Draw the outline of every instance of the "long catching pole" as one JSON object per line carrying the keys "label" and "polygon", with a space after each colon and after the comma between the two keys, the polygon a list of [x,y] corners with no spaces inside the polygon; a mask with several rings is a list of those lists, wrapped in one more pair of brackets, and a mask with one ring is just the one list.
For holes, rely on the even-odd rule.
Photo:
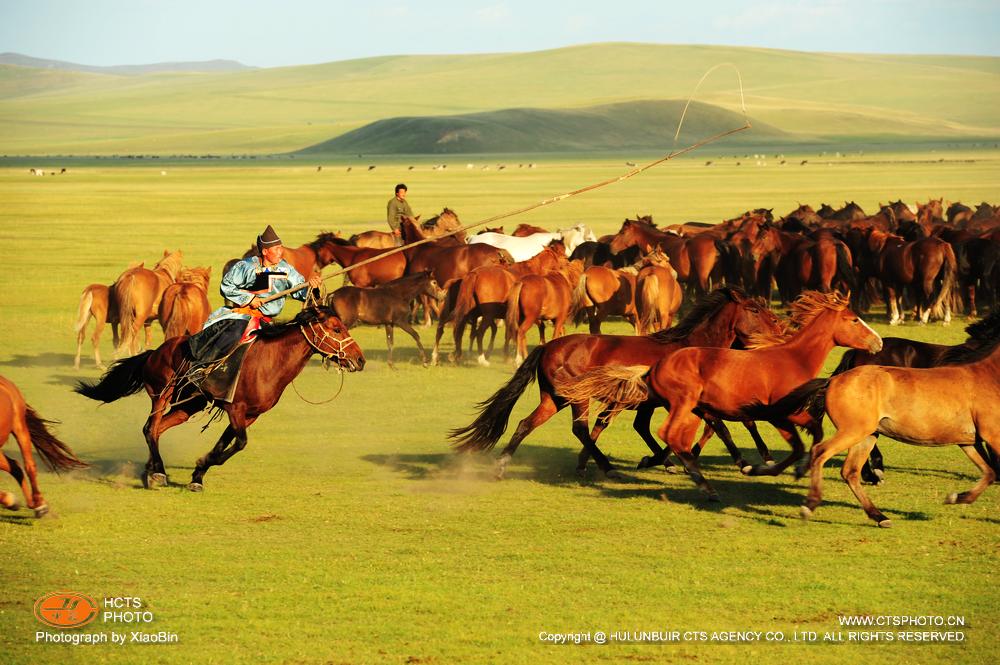
{"label": "long catching pole", "polygon": [[[688,109],[702,83],[707,79],[710,74],[720,67],[729,66],[736,70],[739,85],[741,108],[745,123],[743,126],[718,133],[679,150],[673,150],[668,154],[645,165],[637,167],[620,176],[612,178],[552,197],[524,207],[496,215],[461,227],[438,236],[425,238],[384,252],[349,266],[323,277],[323,281],[342,275],[354,269],[383,259],[394,254],[500,220],[515,216],[629,179],[667,161],[734,134],[751,128],[745,105],[742,81],[738,68],[731,63],[720,63],[707,71],[699,81],[684,107],[674,138],[676,145]],[[262,304],[286,296],[309,287],[300,285],[274,294],[261,300]]]}

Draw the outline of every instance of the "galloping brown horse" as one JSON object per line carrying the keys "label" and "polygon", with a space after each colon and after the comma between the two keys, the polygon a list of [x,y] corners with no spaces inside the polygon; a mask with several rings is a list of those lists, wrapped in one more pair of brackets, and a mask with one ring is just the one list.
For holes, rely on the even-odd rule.
{"label": "galloping brown horse", "polygon": [[[653,398],[670,409],[670,414],[657,434],[682,461],[693,481],[714,501],[719,497],[705,479],[692,451],[699,424],[705,415],[722,420],[746,421],[759,417],[753,413],[784,397],[815,375],[835,345],[879,351],[882,339],[850,309],[848,299],[838,294],[807,292],[793,303],[793,323],[796,329],[787,340],[770,346],[748,350],[690,347],[671,354],[652,367],[618,368],[614,372],[603,367],[593,371],[593,385],[600,385],[600,391],[594,398],[617,409],[632,407]],[[771,417],[769,413],[766,418],[792,446],[792,453],[774,466],[760,466],[743,469],[748,475],[777,475],[790,464],[802,458],[804,446],[795,429],[795,424],[810,426],[815,437],[822,434],[808,416]],[[600,372],[607,372],[608,380],[601,380]]]}
{"label": "galloping brown horse", "polygon": [[587,319],[591,334],[600,334],[602,322],[610,316],[615,315],[625,318],[636,330],[640,335],[636,311],[636,271],[632,268],[617,270],[600,266],[592,266],[584,270],[577,284],[574,294],[574,300],[577,304],[576,312],[574,316],[574,324],[578,325]]}
{"label": "galloping brown horse", "polygon": [[[28,507],[34,510],[36,518],[48,513],[49,508],[40,491],[37,480],[37,469],[32,453],[32,445],[53,471],[87,467],[86,463],[79,460],[68,446],[53,435],[45,426],[50,422],[43,419],[27,404],[17,387],[5,377],[0,376],[0,449],[4,445],[12,433],[17,441],[24,466],[23,470],[16,460],[4,454],[0,454],[0,469],[10,474],[22,489]],[[8,492],[0,491],[0,506],[10,510],[19,509],[16,497]]]}
{"label": "galloping brown horse", "polygon": [[520,278],[514,283],[507,301],[505,324],[507,335],[515,344],[515,364],[519,366],[527,355],[526,332],[537,323],[541,344],[545,344],[544,320],[553,321],[553,339],[560,337],[565,333],[565,321],[572,316],[576,304],[573,297],[574,290],[582,272],[582,264],[567,261],[557,269],[541,275],[527,275]]}
{"label": "galloping brown horse", "polygon": [[201,330],[212,311],[208,298],[208,290],[211,274],[210,266],[181,270],[178,281],[166,288],[161,299],[158,311],[158,318],[164,333],[165,339],[181,335],[191,335]]}
{"label": "galloping brown horse", "polygon": [[140,327],[149,326],[155,318],[163,292],[170,284],[174,283],[181,269],[182,254],[181,250],[171,253],[165,250],[162,258],[151,271],[141,266],[128,270],[119,277],[114,286],[115,298],[118,304],[122,331],[119,352],[133,355],[138,352],[138,333]]}
{"label": "galloping brown horse", "polygon": [[[497,477],[502,477],[511,458],[524,439],[564,407],[570,406],[573,412],[572,431],[584,447],[579,463],[585,465],[591,454],[604,473],[612,473],[610,462],[597,448],[586,418],[588,411],[588,401],[570,401],[556,387],[595,368],[611,364],[629,365],[644,364],[648,367],[664,356],[688,345],[728,346],[737,341],[745,342],[754,334],[780,331],[777,319],[759,300],[749,298],[737,287],[723,287],[702,298],[675,328],[644,336],[600,335],[572,334],[552,341],[533,350],[508,383],[479,405],[480,413],[470,425],[453,430],[450,435],[460,451],[490,451],[503,435],[514,406],[529,384],[537,378],[540,392],[540,403],[518,426],[497,462]],[[649,422],[656,407],[639,407],[633,427],[654,454],[661,450],[649,431]]]}
{"label": "galloping brown horse", "polygon": [[811,482],[809,494],[802,508],[803,518],[810,518],[822,500],[822,468],[833,455],[849,450],[840,474],[861,504],[866,514],[881,527],[891,526],[891,522],[871,502],[860,484],[860,471],[880,433],[908,444],[927,446],[958,445],[982,473],[981,480],[969,491],[949,494],[945,503],[972,503],[996,478],[996,472],[977,450],[975,444],[987,444],[995,456],[1000,456],[1000,334],[978,349],[966,351],[959,364],[926,369],[861,366],[827,380],[812,381],[799,389],[799,404],[812,404],[813,416],[821,418],[824,411],[837,428],[836,434],[813,447],[811,455]]}
{"label": "galloping brown horse", "polygon": [[[305,308],[290,322],[262,327],[256,334],[257,339],[246,352],[232,403],[217,401],[213,405],[228,414],[229,424],[212,450],[197,461],[188,489],[201,492],[203,476],[211,466],[221,465],[247,445],[247,430],[258,417],[276,405],[286,387],[300,374],[313,354],[317,353],[349,371],[362,370],[365,360],[362,351],[343,324],[328,307]],[[152,402],[151,412],[142,430],[150,453],[142,481],[148,489],[167,484],[166,472],[159,450],[159,437],[167,430],[182,423],[208,406],[210,399],[188,384],[178,385],[178,379],[190,364],[184,347],[185,337],[167,339],[159,348],[116,362],[96,384],[80,382],[74,390],[89,398],[108,403],[145,389]]]}

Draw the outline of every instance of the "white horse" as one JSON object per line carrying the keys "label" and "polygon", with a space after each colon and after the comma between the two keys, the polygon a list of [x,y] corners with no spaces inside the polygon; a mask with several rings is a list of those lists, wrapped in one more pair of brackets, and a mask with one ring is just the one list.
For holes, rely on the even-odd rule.
{"label": "white horse", "polygon": [[582,223],[579,223],[566,229],[561,229],[557,232],[562,235],[562,237],[566,250],[567,256],[570,256],[577,247],[584,242],[589,241],[596,241],[597,238],[593,231]]}
{"label": "white horse", "polygon": [[468,244],[482,243],[508,251],[516,262],[528,260],[538,254],[554,240],[562,240],[562,235],[558,233],[536,233],[529,236],[519,237],[491,232],[476,234],[468,238]]}

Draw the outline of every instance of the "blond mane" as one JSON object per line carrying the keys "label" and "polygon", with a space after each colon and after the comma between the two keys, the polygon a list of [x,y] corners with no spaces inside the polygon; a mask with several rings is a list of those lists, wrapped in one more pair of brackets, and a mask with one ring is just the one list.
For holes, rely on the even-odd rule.
{"label": "blond mane", "polygon": [[814,321],[819,315],[826,311],[842,311],[850,305],[849,295],[844,295],[836,291],[829,293],[823,293],[816,291],[805,291],[790,305],[791,311],[785,331],[781,333],[762,332],[751,335],[744,346],[748,349],[766,348],[787,342],[791,337]]}

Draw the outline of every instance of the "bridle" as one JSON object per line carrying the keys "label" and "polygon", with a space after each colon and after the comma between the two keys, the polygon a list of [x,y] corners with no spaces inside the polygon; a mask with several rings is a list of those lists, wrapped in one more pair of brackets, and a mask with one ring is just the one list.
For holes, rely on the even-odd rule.
{"label": "bridle", "polygon": [[[324,326],[318,326],[320,332],[317,332],[317,321],[312,321],[307,324],[303,324],[298,327],[308,343],[326,360],[337,359],[339,365],[347,358],[346,349],[352,345],[358,345],[348,333],[345,338],[338,338],[328,333]],[[313,340],[304,332],[307,325],[313,336]],[[331,346],[336,345],[336,350],[327,350],[322,347],[327,345]]]}

